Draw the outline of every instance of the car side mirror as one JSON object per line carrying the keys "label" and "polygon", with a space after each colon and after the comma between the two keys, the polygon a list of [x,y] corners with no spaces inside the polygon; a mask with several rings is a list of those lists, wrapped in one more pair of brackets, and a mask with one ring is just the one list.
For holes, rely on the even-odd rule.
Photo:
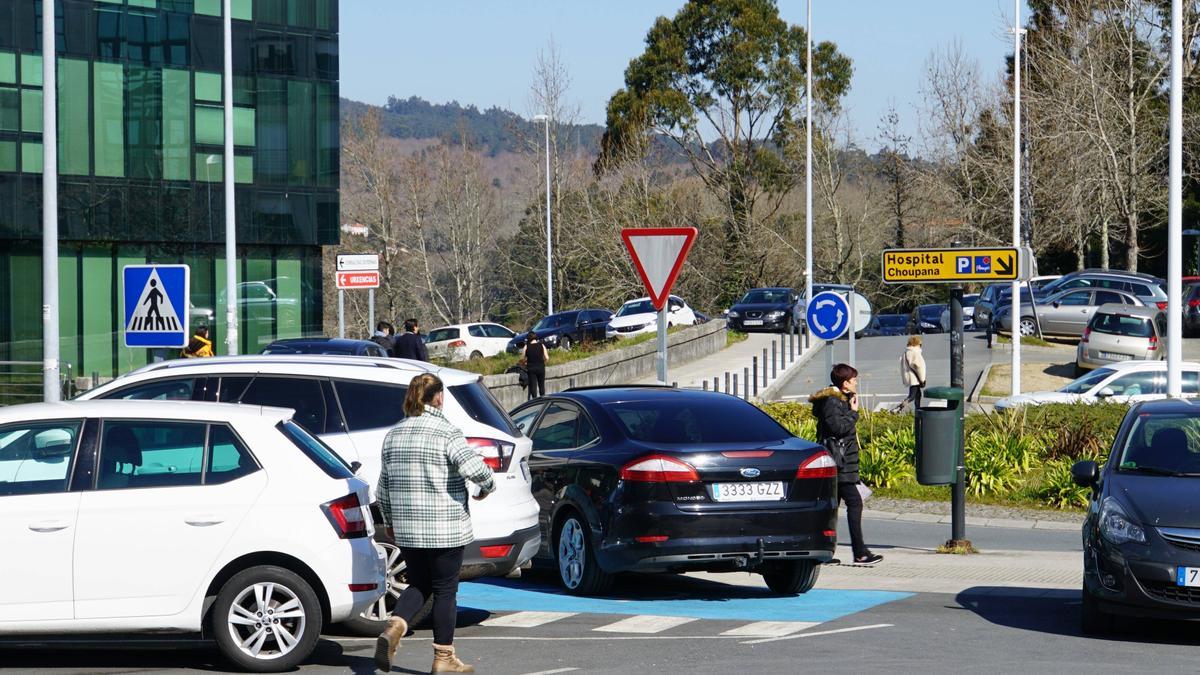
{"label": "car side mirror", "polygon": [[350,468],[353,474],[357,474],[362,467],[362,463],[359,461],[354,461],[350,463]]}
{"label": "car side mirror", "polygon": [[1094,488],[1099,481],[1100,475],[1099,465],[1094,461],[1088,460],[1084,460],[1075,463],[1071,469],[1072,478],[1076,484],[1082,487],[1087,487]]}
{"label": "car side mirror", "polygon": [[1056,301],[1051,305],[1055,308],[1059,308],[1061,303],[1058,301]]}
{"label": "car side mirror", "polygon": [[41,460],[50,460],[67,457],[72,453],[73,448],[73,444],[68,441],[63,443],[54,443],[48,444],[42,447],[35,447],[31,453],[34,459]]}
{"label": "car side mirror", "polygon": [[1115,391],[1110,387],[1105,387],[1096,393],[1098,398],[1106,398],[1111,397],[1115,395]]}

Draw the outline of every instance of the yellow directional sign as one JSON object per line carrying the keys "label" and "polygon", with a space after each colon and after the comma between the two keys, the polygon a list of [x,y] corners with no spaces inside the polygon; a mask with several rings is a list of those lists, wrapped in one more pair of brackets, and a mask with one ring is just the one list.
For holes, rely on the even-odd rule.
{"label": "yellow directional sign", "polygon": [[1010,281],[1018,279],[1021,267],[1018,248],[946,248],[942,249],[887,249],[882,253],[882,270],[884,283],[945,283],[977,281]]}

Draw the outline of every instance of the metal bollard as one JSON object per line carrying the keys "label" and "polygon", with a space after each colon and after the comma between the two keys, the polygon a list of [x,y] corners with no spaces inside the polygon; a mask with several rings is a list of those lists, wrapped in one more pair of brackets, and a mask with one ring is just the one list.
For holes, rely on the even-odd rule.
{"label": "metal bollard", "polygon": [[761,363],[763,364],[762,373],[762,386],[765,388],[768,384],[768,374],[767,370],[768,356],[768,351],[765,347],[762,350],[762,358]]}
{"label": "metal bollard", "polygon": [[671,388],[678,388],[678,383],[674,381],[671,384]]}
{"label": "metal bollard", "polygon": [[749,401],[750,397],[749,386],[748,386],[750,375],[749,368],[744,368],[744,379],[747,383],[747,385],[743,387],[743,396],[744,400]]}
{"label": "metal bollard", "polygon": [[[758,392],[758,369],[759,363],[757,357],[752,357],[752,371],[753,377],[747,381],[753,383],[752,387],[753,391],[753,395],[757,396]],[[764,373],[766,365],[764,359],[763,365]]]}
{"label": "metal bollard", "polygon": [[731,392],[733,396],[738,396],[738,376],[735,372],[732,377],[732,388]]}
{"label": "metal bollard", "polygon": [[702,390],[706,392],[709,390],[709,384],[707,380],[703,380],[705,381],[702,381]]}
{"label": "metal bollard", "polygon": [[724,379],[725,387],[724,389],[725,393],[734,393],[736,396],[736,391],[731,390],[730,386],[731,378],[730,372],[726,371],[724,375]]}
{"label": "metal bollard", "polygon": [[719,392],[719,378],[714,376],[713,381],[713,389],[711,389],[715,392]]}
{"label": "metal bollard", "polygon": [[575,386],[575,379],[573,378],[569,378],[569,388],[574,388]]}
{"label": "metal bollard", "polygon": [[778,377],[777,370],[779,353],[777,349],[777,343],[772,340],[771,347],[771,379],[773,380]]}

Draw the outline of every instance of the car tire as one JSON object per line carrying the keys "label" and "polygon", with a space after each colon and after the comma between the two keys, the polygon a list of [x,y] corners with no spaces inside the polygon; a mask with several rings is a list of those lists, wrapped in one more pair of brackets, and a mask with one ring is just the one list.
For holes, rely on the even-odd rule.
{"label": "car tire", "polygon": [[611,589],[614,577],[602,570],[596,560],[591,541],[591,531],[585,520],[576,512],[572,511],[563,518],[556,530],[554,542],[554,555],[560,583],[569,594],[582,596],[604,594]]}
{"label": "car tire", "polygon": [[819,576],[820,566],[814,561],[795,561],[797,562],[771,563],[762,571],[762,575],[769,589],[773,592],[780,595],[796,595],[805,593],[813,588]]}
{"label": "car tire", "polygon": [[1019,330],[1021,337],[1033,337],[1037,335],[1037,327],[1033,317],[1021,317],[1019,324]]}
{"label": "car tire", "polygon": [[[399,547],[390,541],[377,541],[376,544],[386,552],[387,590],[376,603],[362,613],[345,621],[343,625],[346,629],[358,635],[374,637],[383,632],[396,602],[400,595],[408,586],[406,565]],[[430,596],[409,623],[412,627],[421,624],[431,613],[434,599]]]}
{"label": "car tire", "polygon": [[564,351],[571,351],[574,345],[574,342],[570,336],[564,335],[560,340],[559,345],[560,349]]}
{"label": "car tire", "polygon": [[1081,628],[1083,633],[1089,635],[1100,635],[1112,633],[1116,627],[1115,616],[1101,610],[1096,599],[1088,590],[1085,584],[1082,590],[1081,616]]}
{"label": "car tire", "polygon": [[483,358],[483,354],[480,351],[476,350],[472,351],[469,357],[470,360],[477,360]]}
{"label": "car tire", "polygon": [[[310,656],[318,641],[323,625],[322,605],[310,584],[294,572],[278,566],[258,566],[239,572],[223,585],[211,610],[211,630],[221,654],[240,669],[252,672],[279,672],[293,669]],[[284,607],[279,616],[273,616],[275,610]],[[256,624],[261,619],[270,619],[269,623]],[[248,639],[256,635],[262,635],[252,642]]]}

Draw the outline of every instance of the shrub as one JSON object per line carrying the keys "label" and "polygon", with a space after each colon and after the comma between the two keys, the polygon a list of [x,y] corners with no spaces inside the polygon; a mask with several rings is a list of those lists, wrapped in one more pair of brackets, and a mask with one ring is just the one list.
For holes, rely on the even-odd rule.
{"label": "shrub", "polygon": [[967,491],[977,496],[988,494],[1002,495],[1017,487],[1019,475],[1023,472],[1019,462],[1013,460],[1023,451],[1012,442],[1013,437],[1007,437],[995,432],[972,436],[965,453],[966,485]]}
{"label": "shrub", "polygon": [[796,436],[810,440],[815,440],[816,432],[816,421],[812,414],[812,406],[806,403],[788,402],[760,404],[760,408]]}
{"label": "shrub", "polygon": [[1063,509],[1087,507],[1091,491],[1090,488],[1077,485],[1074,481],[1071,472],[1071,466],[1078,460],[1070,459],[1057,459],[1046,464],[1041,485],[1035,493],[1036,497],[1044,503],[1055,508]]}
{"label": "shrub", "polygon": [[911,425],[906,428],[885,431],[874,436],[869,443],[864,443],[860,449],[859,464],[860,479],[872,487],[889,488],[914,477],[915,434]]}

